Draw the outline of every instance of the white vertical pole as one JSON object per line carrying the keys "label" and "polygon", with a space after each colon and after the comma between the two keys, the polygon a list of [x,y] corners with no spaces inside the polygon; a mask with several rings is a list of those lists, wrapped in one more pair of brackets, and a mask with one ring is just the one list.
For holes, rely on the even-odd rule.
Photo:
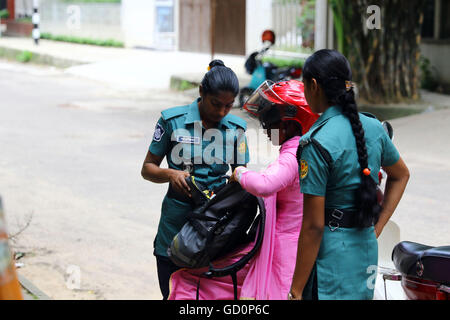
{"label": "white vertical pole", "polygon": [[327,10],[328,14],[328,18],[327,35],[327,48],[330,49],[334,49],[334,21],[333,12],[331,6],[327,5],[328,9]]}
{"label": "white vertical pole", "polygon": [[314,49],[315,51],[326,48],[327,44],[327,0],[316,0],[315,15],[315,26]]}
{"label": "white vertical pole", "polygon": [[33,8],[32,21],[33,25],[32,38],[33,38],[36,45],[40,44],[39,43],[40,35],[39,26],[40,20],[40,16],[38,10],[39,4],[39,0],[33,0]]}

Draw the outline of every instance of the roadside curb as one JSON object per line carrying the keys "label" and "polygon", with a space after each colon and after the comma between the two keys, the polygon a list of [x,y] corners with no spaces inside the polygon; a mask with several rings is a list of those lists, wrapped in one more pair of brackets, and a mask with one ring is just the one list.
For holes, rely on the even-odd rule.
{"label": "roadside curb", "polygon": [[[198,90],[199,85],[200,85],[205,73],[188,73],[184,74],[175,74],[170,77],[170,88],[174,90],[182,91],[186,91],[194,88]],[[237,75],[239,82],[241,88],[247,85],[251,81],[251,76],[246,74],[239,74],[239,73],[235,75]]]}
{"label": "roadside curb", "polygon": [[29,51],[32,55],[29,62],[32,63],[51,66],[59,68],[66,68],[79,65],[86,64],[86,62],[84,62],[67,59],[55,57],[51,55],[33,52],[34,51],[15,49],[11,48],[2,46],[0,46],[0,58],[5,58],[9,60],[17,61],[17,56],[21,54],[25,51]]}
{"label": "roadside curb", "polygon": [[53,300],[48,296],[40,290],[26,278],[19,274],[18,273],[18,278],[19,282],[23,288],[31,294],[35,300]]}

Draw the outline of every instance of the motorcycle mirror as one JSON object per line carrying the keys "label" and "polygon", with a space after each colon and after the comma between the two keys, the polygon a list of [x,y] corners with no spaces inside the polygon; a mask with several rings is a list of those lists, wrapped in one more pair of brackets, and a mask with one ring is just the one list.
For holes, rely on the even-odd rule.
{"label": "motorcycle mirror", "polygon": [[382,124],[383,127],[386,132],[391,140],[393,140],[393,138],[394,134],[392,125],[387,121],[383,121]]}

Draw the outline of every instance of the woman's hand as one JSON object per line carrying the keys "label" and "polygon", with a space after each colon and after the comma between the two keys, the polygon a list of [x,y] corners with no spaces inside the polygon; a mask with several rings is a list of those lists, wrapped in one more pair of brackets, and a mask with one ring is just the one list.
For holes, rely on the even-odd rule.
{"label": "woman's hand", "polygon": [[382,210],[379,217],[378,221],[375,226],[375,233],[378,238],[382,231],[384,227],[388,222],[395,210],[403,194],[407,184],[410,176],[408,168],[400,156],[398,161],[393,165],[387,167],[383,167],[383,170],[387,173],[387,177],[384,194],[384,197],[382,205]]}
{"label": "woman's hand", "polygon": [[230,184],[232,182],[239,182],[239,176],[238,178],[239,172],[241,169],[239,168],[246,168],[242,166],[239,166],[235,168],[229,180]]}
{"label": "woman's hand", "polygon": [[302,296],[302,292],[294,290],[292,287],[288,295],[288,300],[303,300]]}
{"label": "woman's hand", "polygon": [[297,256],[291,287],[291,292],[295,299],[302,299],[303,292],[314,266],[320,247],[322,241],[324,225],[325,197],[304,194],[303,211],[303,222],[298,241]]}
{"label": "woman's hand", "polygon": [[187,172],[178,170],[170,169],[168,176],[169,178],[169,182],[172,186],[178,193],[183,194],[189,197],[191,197],[190,189],[185,179],[191,175]]}
{"label": "woman's hand", "polygon": [[165,183],[169,182],[176,191],[181,194],[185,194],[186,196],[191,197],[190,190],[189,186],[185,180],[190,174],[186,172],[178,170],[162,168],[159,167],[164,157],[157,156],[148,151],[146,158],[145,158],[141,173],[144,179],[148,180],[155,183]]}

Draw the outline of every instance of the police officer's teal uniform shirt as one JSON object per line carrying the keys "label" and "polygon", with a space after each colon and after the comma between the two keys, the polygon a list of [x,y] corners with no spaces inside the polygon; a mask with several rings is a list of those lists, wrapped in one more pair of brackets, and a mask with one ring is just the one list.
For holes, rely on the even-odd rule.
{"label": "police officer's teal uniform shirt", "polygon": [[[356,209],[355,191],[359,188],[361,181],[361,169],[358,160],[355,138],[349,120],[343,115],[341,106],[332,106],[325,111],[301,140],[311,139],[311,134],[331,156],[330,167],[314,144],[310,143],[303,148],[301,156],[300,179],[301,193],[325,197],[325,207],[337,209]],[[316,295],[321,300],[329,300],[344,299],[348,300],[361,299],[372,299],[377,269],[378,257],[378,246],[373,227],[359,229],[355,228],[339,228],[335,229],[325,226],[318,255],[313,269],[303,293],[304,299],[310,299]],[[360,119],[364,129],[368,158],[368,165],[373,179],[378,183],[378,173],[381,166],[389,166],[395,164],[399,159],[399,154],[378,120],[361,114]]]}
{"label": "police officer's teal uniform shirt", "polygon": [[[166,157],[169,169],[184,170],[183,163],[189,162],[193,164],[193,174],[196,180],[212,190],[221,186],[227,181],[222,178],[227,172],[230,164],[237,165],[246,165],[249,161],[249,152],[245,136],[246,122],[239,117],[229,114],[212,130],[203,130],[198,105],[198,99],[191,104],[164,110],[156,126],[152,142],[149,148],[150,152],[161,157]],[[167,250],[173,238],[180,230],[186,221],[186,214],[192,209],[190,204],[165,196],[162,205],[161,216],[155,241],[155,255],[167,256]]]}
{"label": "police officer's teal uniform shirt", "polygon": [[[349,120],[342,113],[340,106],[332,106],[323,113],[301,140],[308,139],[315,129],[322,126],[313,136],[328,152],[332,159],[332,165],[330,169],[315,146],[309,144],[304,148],[301,156],[303,168],[300,173],[301,179],[301,189],[302,193],[326,197],[325,207],[345,209],[355,208],[355,190],[359,188],[361,181],[361,169],[359,165],[355,138]],[[389,166],[395,164],[399,159],[399,154],[392,142],[377,119],[360,114],[360,120],[364,129],[368,158],[368,163],[372,178],[378,183],[378,174],[381,166]]]}

